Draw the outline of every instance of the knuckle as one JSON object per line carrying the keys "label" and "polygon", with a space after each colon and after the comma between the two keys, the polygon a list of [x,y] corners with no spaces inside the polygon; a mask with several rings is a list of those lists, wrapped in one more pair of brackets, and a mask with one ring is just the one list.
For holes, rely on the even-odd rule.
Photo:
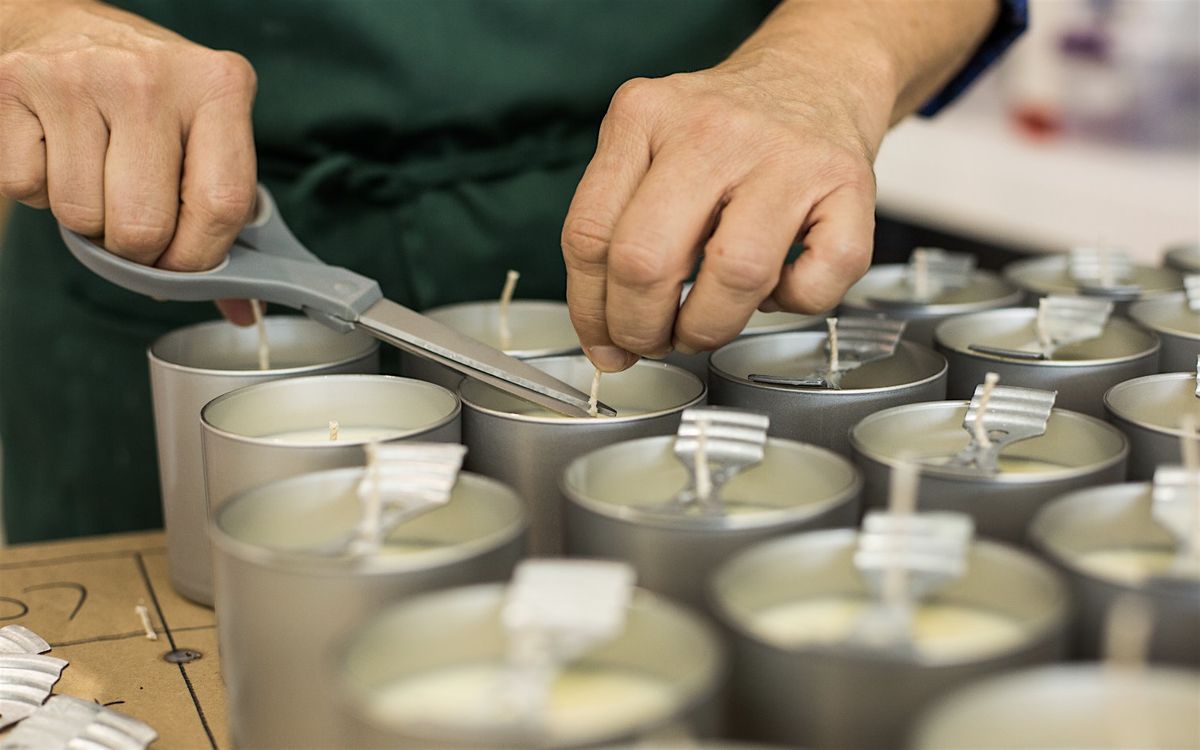
{"label": "knuckle", "polygon": [[45,191],[46,186],[44,179],[31,175],[20,175],[16,176],[0,176],[0,196],[20,202],[30,200],[41,196]]}
{"label": "knuckle", "polygon": [[135,254],[140,257],[156,257],[166,248],[173,236],[175,227],[173,218],[160,210],[143,207],[136,210],[137,219],[129,217],[130,211],[126,211],[126,216],[113,219],[106,228],[106,238],[111,248],[124,252]]}
{"label": "knuckle", "polygon": [[613,242],[610,247],[608,262],[608,272],[613,279],[623,286],[643,289],[658,286],[666,282],[676,283],[681,280],[674,277],[675,265],[664,251],[656,249],[653,243],[632,239],[622,239]]}
{"label": "knuckle", "polygon": [[100,205],[83,203],[70,200],[58,200],[52,202],[52,213],[59,222],[72,231],[89,236],[98,236],[104,232],[104,208]]}
{"label": "knuckle", "polygon": [[257,78],[255,70],[247,58],[237,53],[226,51],[206,51],[208,58],[205,64],[207,81],[213,94],[219,96],[226,95],[248,97],[252,97],[257,88]]}
{"label": "knuckle", "polygon": [[606,257],[611,236],[611,227],[605,223],[584,215],[570,215],[564,224],[561,241],[565,259],[569,266],[573,264],[585,266],[603,264]]}
{"label": "knuckle", "polygon": [[722,242],[710,242],[706,249],[704,262],[715,275],[722,286],[741,295],[763,297],[774,287],[780,277],[781,265],[763,253],[745,251]]}
{"label": "knuckle", "polygon": [[610,103],[610,112],[621,114],[633,114],[642,113],[653,107],[655,102],[659,97],[659,89],[658,84],[655,80],[646,78],[635,78],[627,81],[617,88]]}
{"label": "knuckle", "polygon": [[248,183],[220,183],[207,186],[191,202],[193,208],[197,209],[204,223],[221,230],[233,227],[240,228],[250,219],[256,197],[255,185]]}

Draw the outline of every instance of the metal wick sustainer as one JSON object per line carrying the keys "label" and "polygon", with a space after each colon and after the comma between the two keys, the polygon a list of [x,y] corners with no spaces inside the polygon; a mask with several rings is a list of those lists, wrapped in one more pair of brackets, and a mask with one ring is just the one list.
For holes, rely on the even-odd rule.
{"label": "metal wick sustainer", "polygon": [[723,515],[724,510],[720,497],[723,486],[744,469],[758,464],[763,460],[770,417],[752,412],[714,407],[697,407],[684,410],[674,443],[674,454],[689,472],[689,483],[665,506],[669,510],[683,512],[697,512],[710,515]]}
{"label": "metal wick sustainer", "polygon": [[841,382],[845,373],[869,363],[889,358],[894,355],[906,326],[906,322],[882,318],[848,318],[840,321],[836,318],[828,318],[827,359],[826,368],[798,377],[781,376],[765,374],[749,374],[748,379],[753,382],[770,385],[807,388],[841,389]]}
{"label": "metal wick sustainer", "polygon": [[1140,292],[1140,287],[1132,282],[1133,264],[1125,251],[1084,247],[1071,249],[1068,261],[1068,269],[1070,277],[1082,294],[1121,300],[1135,299]]}
{"label": "metal wick sustainer", "polygon": [[1045,434],[1055,401],[1057,392],[1029,388],[997,386],[1000,377],[994,373],[988,373],[984,384],[977,386],[964,418],[963,427],[970,436],[970,444],[940,467],[958,469],[970,474],[993,475],[997,473],[1000,455],[1005,448],[1014,443]]}
{"label": "metal wick sustainer", "polygon": [[1061,295],[1052,295],[1040,299],[1035,323],[1036,341],[1017,348],[1008,348],[972,343],[968,348],[974,352],[1027,360],[1050,360],[1061,347],[1098,338],[1103,334],[1113,309],[1113,303],[1107,300]]}

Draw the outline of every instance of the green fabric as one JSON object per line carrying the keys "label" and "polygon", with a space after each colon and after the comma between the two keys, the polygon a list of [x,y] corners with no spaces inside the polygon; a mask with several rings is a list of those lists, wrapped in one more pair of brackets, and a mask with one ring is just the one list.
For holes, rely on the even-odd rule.
{"label": "green fabric", "polygon": [[[388,297],[418,308],[495,295],[509,267],[522,271],[520,297],[562,298],[566,285],[557,243],[563,215],[594,145],[595,129],[615,88],[629,78],[698,69],[717,63],[756,26],[773,3],[767,0],[300,0],[204,0],[132,0],[119,4],[203,44],[246,54],[260,75],[255,120],[261,179],[273,189],[284,215],[303,242],[325,259],[379,279]],[[169,329],[215,316],[208,304],[157,303],[109,285],[80,268],[62,247],[49,213],[17,209],[0,254],[0,437],[4,452],[4,512],[10,542],[154,527],[161,524],[145,348]]]}

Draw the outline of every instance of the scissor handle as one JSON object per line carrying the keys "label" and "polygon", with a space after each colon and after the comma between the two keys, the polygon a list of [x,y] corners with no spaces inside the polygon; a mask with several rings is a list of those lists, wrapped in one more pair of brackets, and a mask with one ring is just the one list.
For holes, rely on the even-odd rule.
{"label": "scissor handle", "polygon": [[342,268],[327,265],[298,241],[281,218],[268,190],[260,184],[255,218],[239,234],[226,259],[214,269],[200,272],[181,272],[158,269],[129,261],[109,252],[92,241],[60,225],[60,233],[72,254],[87,268],[103,278],[122,287],[160,300],[199,301],[222,299],[256,299],[301,310],[311,317],[336,328],[347,329],[367,309],[383,297],[377,281]]}

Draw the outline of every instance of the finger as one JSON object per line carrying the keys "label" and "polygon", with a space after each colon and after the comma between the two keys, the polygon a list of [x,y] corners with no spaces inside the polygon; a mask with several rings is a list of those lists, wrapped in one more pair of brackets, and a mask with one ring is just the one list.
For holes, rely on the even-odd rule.
{"label": "finger", "polygon": [[567,298],[572,321],[585,352],[596,367],[609,372],[624,370],[636,362],[636,356],[616,346],[609,336],[606,315],[607,258],[613,230],[622,212],[650,164],[649,143],[637,111],[627,104],[629,84],[619,90],[600,128],[596,152],[581,180],[569,208],[562,233],[562,250],[567,273]]}
{"label": "finger", "polygon": [[112,126],[105,166],[105,246],[117,255],[151,266],[167,247],[175,231],[179,202],[179,192],[182,151],[180,128],[177,118],[160,109],[130,105],[111,120]]}
{"label": "finger", "polygon": [[875,194],[872,185],[850,184],[834,190],[816,204],[809,216],[809,227],[803,241],[805,249],[796,261],[785,268],[772,297],[784,309],[798,313],[815,314],[830,310],[838,304],[849,287],[864,275],[870,264],[873,246]]}
{"label": "finger", "polygon": [[609,334],[617,344],[639,355],[661,357],[671,350],[673,330],[683,284],[694,267],[700,246],[711,230],[725,187],[714,175],[697,172],[694,159],[659,156],[639,186],[615,229],[608,259],[607,314]]}
{"label": "finger", "polygon": [[224,317],[230,322],[236,325],[245,327],[255,324],[255,317],[249,300],[224,299],[215,301],[216,306]]}
{"label": "finger", "polygon": [[88,106],[81,106],[69,111],[38,111],[45,137],[48,201],[54,216],[65,227],[86,236],[99,237],[104,233],[104,167],[109,135],[107,126],[98,110]]}
{"label": "finger", "polygon": [[738,336],[755,310],[776,286],[788,251],[798,232],[807,209],[788,188],[788,180],[753,176],[735,190],[720,216],[717,228],[705,246],[704,255],[695,284],[679,312],[674,330],[675,348],[687,352],[715,349]]}
{"label": "finger", "polygon": [[159,268],[184,271],[207,270],[217,265],[226,255],[236,236],[251,217],[256,197],[256,163],[251,118],[253,95],[253,72],[240,56],[228,55],[222,58],[228,67],[218,74],[230,80],[217,87],[225,94],[201,105],[194,116],[187,132],[177,227],[171,242],[156,264]]}
{"label": "finger", "polygon": [[46,208],[49,204],[46,186],[46,153],[41,123],[33,112],[16,96],[0,94],[0,197],[8,198],[36,208]]}

